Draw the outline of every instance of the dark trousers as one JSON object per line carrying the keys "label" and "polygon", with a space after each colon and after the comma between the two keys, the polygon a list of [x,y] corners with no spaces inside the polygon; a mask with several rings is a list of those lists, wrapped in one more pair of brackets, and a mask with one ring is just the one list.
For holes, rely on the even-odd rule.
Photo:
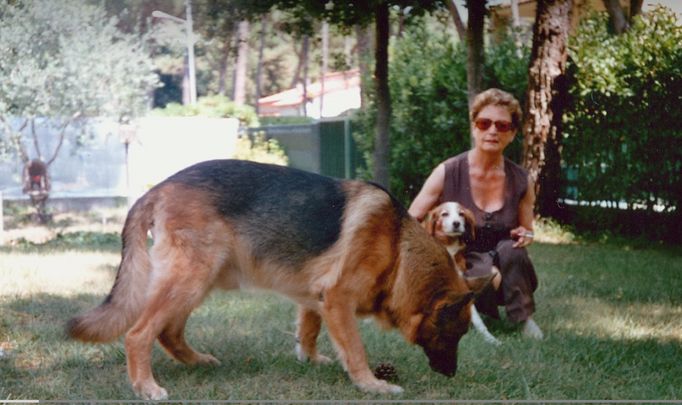
{"label": "dark trousers", "polygon": [[511,322],[522,322],[526,320],[534,313],[535,309],[533,294],[537,288],[538,282],[534,267],[528,255],[526,248],[514,248],[512,239],[504,239],[497,244],[496,250],[499,260],[499,269],[503,279],[499,288],[496,292],[491,286],[487,287],[477,299],[475,304],[478,311],[496,319],[500,318],[498,306],[505,306],[507,317]]}

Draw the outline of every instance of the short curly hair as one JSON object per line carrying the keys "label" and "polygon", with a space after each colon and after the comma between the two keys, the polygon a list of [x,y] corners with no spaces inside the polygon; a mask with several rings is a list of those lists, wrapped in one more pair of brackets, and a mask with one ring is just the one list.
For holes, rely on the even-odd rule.
{"label": "short curly hair", "polygon": [[513,125],[514,129],[519,129],[521,124],[522,116],[522,111],[519,102],[512,94],[496,88],[491,88],[484,91],[475,96],[470,113],[470,119],[472,123],[483,108],[489,105],[494,105],[506,107],[511,115]]}

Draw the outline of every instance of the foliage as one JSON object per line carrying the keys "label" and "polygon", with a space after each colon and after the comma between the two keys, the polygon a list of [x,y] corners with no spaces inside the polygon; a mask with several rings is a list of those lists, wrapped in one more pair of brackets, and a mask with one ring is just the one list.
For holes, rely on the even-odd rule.
{"label": "foliage", "polygon": [[[391,189],[403,202],[408,202],[417,194],[426,178],[437,165],[446,159],[470,148],[470,134],[468,114],[466,61],[466,48],[454,41],[442,27],[422,23],[410,25],[396,41],[392,48],[389,78],[392,103],[391,144]],[[527,57],[517,57],[517,51],[511,38],[507,38],[490,47],[486,59],[484,82],[486,87],[497,87],[510,91],[522,102],[526,84]],[[370,94],[370,107],[356,116],[356,139],[370,165],[374,113],[373,94]],[[518,136],[508,150],[508,154],[514,161],[520,161],[521,141]],[[522,48],[523,55],[528,55],[528,48]]]}
{"label": "foliage", "polygon": [[682,207],[682,128],[679,124],[679,107],[682,102],[682,30],[673,11],[659,7],[635,18],[629,31],[616,37],[608,32],[608,15],[599,14],[583,21],[570,47],[574,82],[571,88],[572,102],[571,110],[565,117],[566,126],[563,143],[563,158],[567,167],[577,171],[577,199],[591,201],[625,201],[629,206],[638,205],[651,210],[655,204],[660,204],[668,210]]}
{"label": "foliage", "polygon": [[165,108],[152,110],[154,114],[165,116],[202,116],[216,118],[235,118],[239,119],[241,125],[251,127],[259,125],[257,115],[252,107],[245,105],[238,105],[231,101],[226,96],[216,95],[216,96],[200,97],[195,105],[183,105],[176,103],[169,103]]}
{"label": "foliage", "polygon": [[237,140],[236,151],[234,157],[237,159],[248,160],[257,162],[275,164],[284,166],[288,166],[288,157],[276,139],[265,139],[264,133],[256,133],[252,138],[249,136],[242,136]]}
{"label": "foliage", "polygon": [[55,237],[43,243],[36,243],[21,237],[12,243],[13,249],[32,251],[42,249],[64,250],[71,249],[113,250],[120,249],[120,235],[117,233],[107,233],[87,231],[75,231],[77,232],[57,233]]}
{"label": "foliage", "polygon": [[106,16],[102,9],[77,0],[65,0],[57,2],[46,0],[18,0],[0,3],[0,120],[4,124],[1,142],[6,152],[20,152],[21,140],[28,135],[12,124],[10,117],[25,119],[44,117],[68,126],[76,117],[97,116],[109,116],[122,120],[140,115],[146,110],[149,94],[158,81],[141,37],[133,34],[124,34],[116,28],[117,20]]}

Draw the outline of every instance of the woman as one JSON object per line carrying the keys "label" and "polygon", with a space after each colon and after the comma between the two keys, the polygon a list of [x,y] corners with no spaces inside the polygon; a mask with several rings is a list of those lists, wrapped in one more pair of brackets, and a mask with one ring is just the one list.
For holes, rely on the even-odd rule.
{"label": "woman", "polygon": [[472,149],[449,159],[437,166],[428,178],[408,210],[410,214],[421,221],[430,209],[444,201],[457,201],[472,211],[476,218],[476,238],[468,243],[466,256],[468,272],[475,274],[490,273],[492,264],[497,264],[502,276],[501,283],[490,287],[476,300],[478,311],[499,319],[498,305],[504,305],[509,321],[523,323],[524,335],[539,339],[543,338],[543,333],[533,320],[534,306],[533,293],[537,287],[537,278],[526,249],[533,241],[533,209],[535,200],[534,185],[526,170],[504,157],[503,152],[512,141],[521,122],[521,111],[518,101],[509,93],[494,88],[484,91],[475,97],[470,115],[474,145]]}

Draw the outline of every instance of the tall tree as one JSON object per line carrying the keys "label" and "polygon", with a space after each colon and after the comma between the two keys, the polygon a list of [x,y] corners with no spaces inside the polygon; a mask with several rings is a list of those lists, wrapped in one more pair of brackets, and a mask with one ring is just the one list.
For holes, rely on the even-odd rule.
{"label": "tall tree", "polygon": [[237,32],[237,39],[238,43],[237,48],[237,59],[235,65],[233,93],[233,100],[236,105],[244,105],[246,94],[246,86],[247,68],[249,48],[249,37],[250,25],[248,20],[243,20],[238,25]]}
{"label": "tall tree", "polygon": [[445,0],[448,7],[448,10],[450,14],[458,34],[459,40],[463,42],[466,41],[467,33],[467,29],[456,6],[455,0]]}
{"label": "tall tree", "polygon": [[372,30],[368,26],[355,25],[355,31],[357,47],[356,52],[358,56],[358,65],[360,73],[361,83],[361,105],[363,109],[368,105],[369,95],[369,90],[371,86],[367,84],[372,76],[370,72],[371,61],[372,37]]}
{"label": "tall tree", "polygon": [[259,106],[258,101],[261,97],[262,93],[262,76],[264,55],[266,32],[268,25],[268,15],[264,14],[260,20],[260,25],[258,45],[258,50],[257,65],[255,75],[255,100],[254,100],[256,112],[258,115],[259,111]]}
{"label": "tall tree", "polygon": [[641,13],[641,11],[643,0],[630,0],[629,5],[629,12],[627,15],[619,0],[602,0],[609,15],[610,23],[613,29],[616,34],[621,34],[628,30],[632,22],[632,18]]}
{"label": "tall tree", "polygon": [[565,84],[565,74],[568,55],[567,41],[570,25],[570,18],[573,4],[572,0],[538,0],[535,21],[533,28],[533,42],[530,59],[524,121],[522,131],[524,138],[524,155],[523,162],[535,184],[537,199],[536,208],[539,214],[545,216],[553,216],[557,209],[556,202],[559,195],[560,179],[559,153],[562,116],[568,94]]}
{"label": "tall tree", "polygon": [[468,95],[470,109],[474,97],[482,91],[483,79],[483,67],[485,62],[484,43],[484,26],[486,11],[486,0],[466,0],[468,12],[468,18],[466,35],[468,56],[467,63]]}

